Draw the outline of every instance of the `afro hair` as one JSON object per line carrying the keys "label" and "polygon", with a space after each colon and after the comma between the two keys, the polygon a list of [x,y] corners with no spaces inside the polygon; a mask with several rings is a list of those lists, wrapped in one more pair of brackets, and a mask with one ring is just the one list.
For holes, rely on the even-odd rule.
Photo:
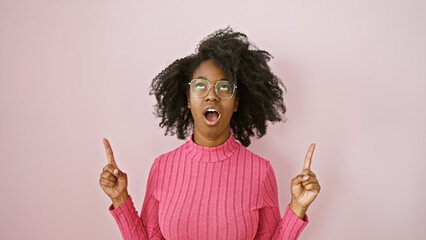
{"label": "afro hair", "polygon": [[229,27],[218,30],[209,35],[199,43],[194,54],[176,60],[162,71],[153,79],[149,95],[155,95],[157,101],[154,114],[161,119],[159,126],[166,127],[166,134],[176,135],[180,139],[186,139],[193,130],[193,120],[191,112],[187,105],[187,99],[189,92],[189,85],[194,71],[204,60],[211,60],[224,71],[227,78],[238,86],[236,93],[239,100],[238,110],[233,113],[230,123],[234,138],[240,142],[245,147],[249,146],[251,142],[250,138],[254,136],[259,138],[266,134],[267,126],[267,121],[274,122],[282,121],[286,110],[283,100],[283,93],[280,84],[286,92],[285,87],[280,79],[272,73],[268,63],[273,56],[266,51],[260,50],[248,41],[247,36],[241,32],[237,32]]}

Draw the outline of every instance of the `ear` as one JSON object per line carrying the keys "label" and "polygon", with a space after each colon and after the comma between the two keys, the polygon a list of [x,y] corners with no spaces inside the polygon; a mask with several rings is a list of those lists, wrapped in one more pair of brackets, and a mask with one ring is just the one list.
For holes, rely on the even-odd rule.
{"label": "ear", "polygon": [[190,100],[188,95],[187,97],[187,106],[189,110],[190,108]]}
{"label": "ear", "polygon": [[239,98],[240,97],[237,97],[235,102],[234,105],[234,112],[236,112],[238,108]]}

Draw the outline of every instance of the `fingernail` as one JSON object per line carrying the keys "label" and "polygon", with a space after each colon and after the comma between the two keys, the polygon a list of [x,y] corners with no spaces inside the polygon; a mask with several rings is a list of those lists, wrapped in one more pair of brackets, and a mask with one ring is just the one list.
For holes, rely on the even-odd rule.
{"label": "fingernail", "polygon": [[308,180],[309,176],[310,175],[305,175],[304,177],[303,175],[303,180]]}
{"label": "fingernail", "polygon": [[119,172],[117,168],[114,170],[114,174],[117,175],[118,175],[118,171]]}

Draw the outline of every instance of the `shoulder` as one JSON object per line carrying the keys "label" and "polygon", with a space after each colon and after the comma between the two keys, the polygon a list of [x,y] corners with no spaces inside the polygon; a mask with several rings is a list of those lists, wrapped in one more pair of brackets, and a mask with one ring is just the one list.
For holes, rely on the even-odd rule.
{"label": "shoulder", "polygon": [[241,145],[239,147],[239,155],[241,155],[245,156],[246,159],[250,159],[250,160],[265,166],[270,165],[270,161],[259,155],[254,153],[248,149]]}
{"label": "shoulder", "polygon": [[239,147],[238,153],[239,151],[238,155],[244,157],[244,159],[248,160],[252,163],[253,163],[254,168],[259,168],[260,171],[264,173],[265,173],[271,169],[272,167],[270,161],[259,155],[254,153],[248,149],[241,145]]}
{"label": "shoulder", "polygon": [[153,165],[164,165],[164,164],[174,160],[174,159],[178,158],[181,153],[186,149],[188,142],[186,142],[184,143],[178,147],[168,152],[162,154],[155,158]]}

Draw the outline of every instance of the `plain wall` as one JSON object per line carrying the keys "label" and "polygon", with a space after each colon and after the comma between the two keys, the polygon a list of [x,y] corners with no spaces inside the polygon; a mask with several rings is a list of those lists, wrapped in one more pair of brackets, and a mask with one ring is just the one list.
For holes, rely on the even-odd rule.
{"label": "plain wall", "polygon": [[247,34],[251,42],[275,56],[270,63],[273,72],[281,78],[287,88],[284,100],[288,110],[285,123],[270,124],[266,135],[260,139],[254,139],[249,150],[271,161],[277,176],[281,214],[290,200],[290,180],[302,170],[304,157],[311,142],[317,143],[311,168],[317,175],[323,189],[307,212],[311,220],[298,239],[423,239],[426,234],[424,226],[426,194],[425,154],[426,134],[426,2],[421,0],[283,1],[146,1],[82,1],[44,0],[34,1],[0,0],[0,188],[1,194],[0,239],[121,239],[120,231],[108,209],[111,202],[99,186],[99,175],[107,161],[102,142],[103,136],[110,140],[118,166],[129,175],[129,190],[140,213],[148,174],[154,158],[185,143],[174,136],[164,136],[164,129],[158,128],[159,120],[153,115],[155,99],[148,94],[151,81],[157,74],[176,59],[192,54],[200,40],[217,29],[230,26]]}

